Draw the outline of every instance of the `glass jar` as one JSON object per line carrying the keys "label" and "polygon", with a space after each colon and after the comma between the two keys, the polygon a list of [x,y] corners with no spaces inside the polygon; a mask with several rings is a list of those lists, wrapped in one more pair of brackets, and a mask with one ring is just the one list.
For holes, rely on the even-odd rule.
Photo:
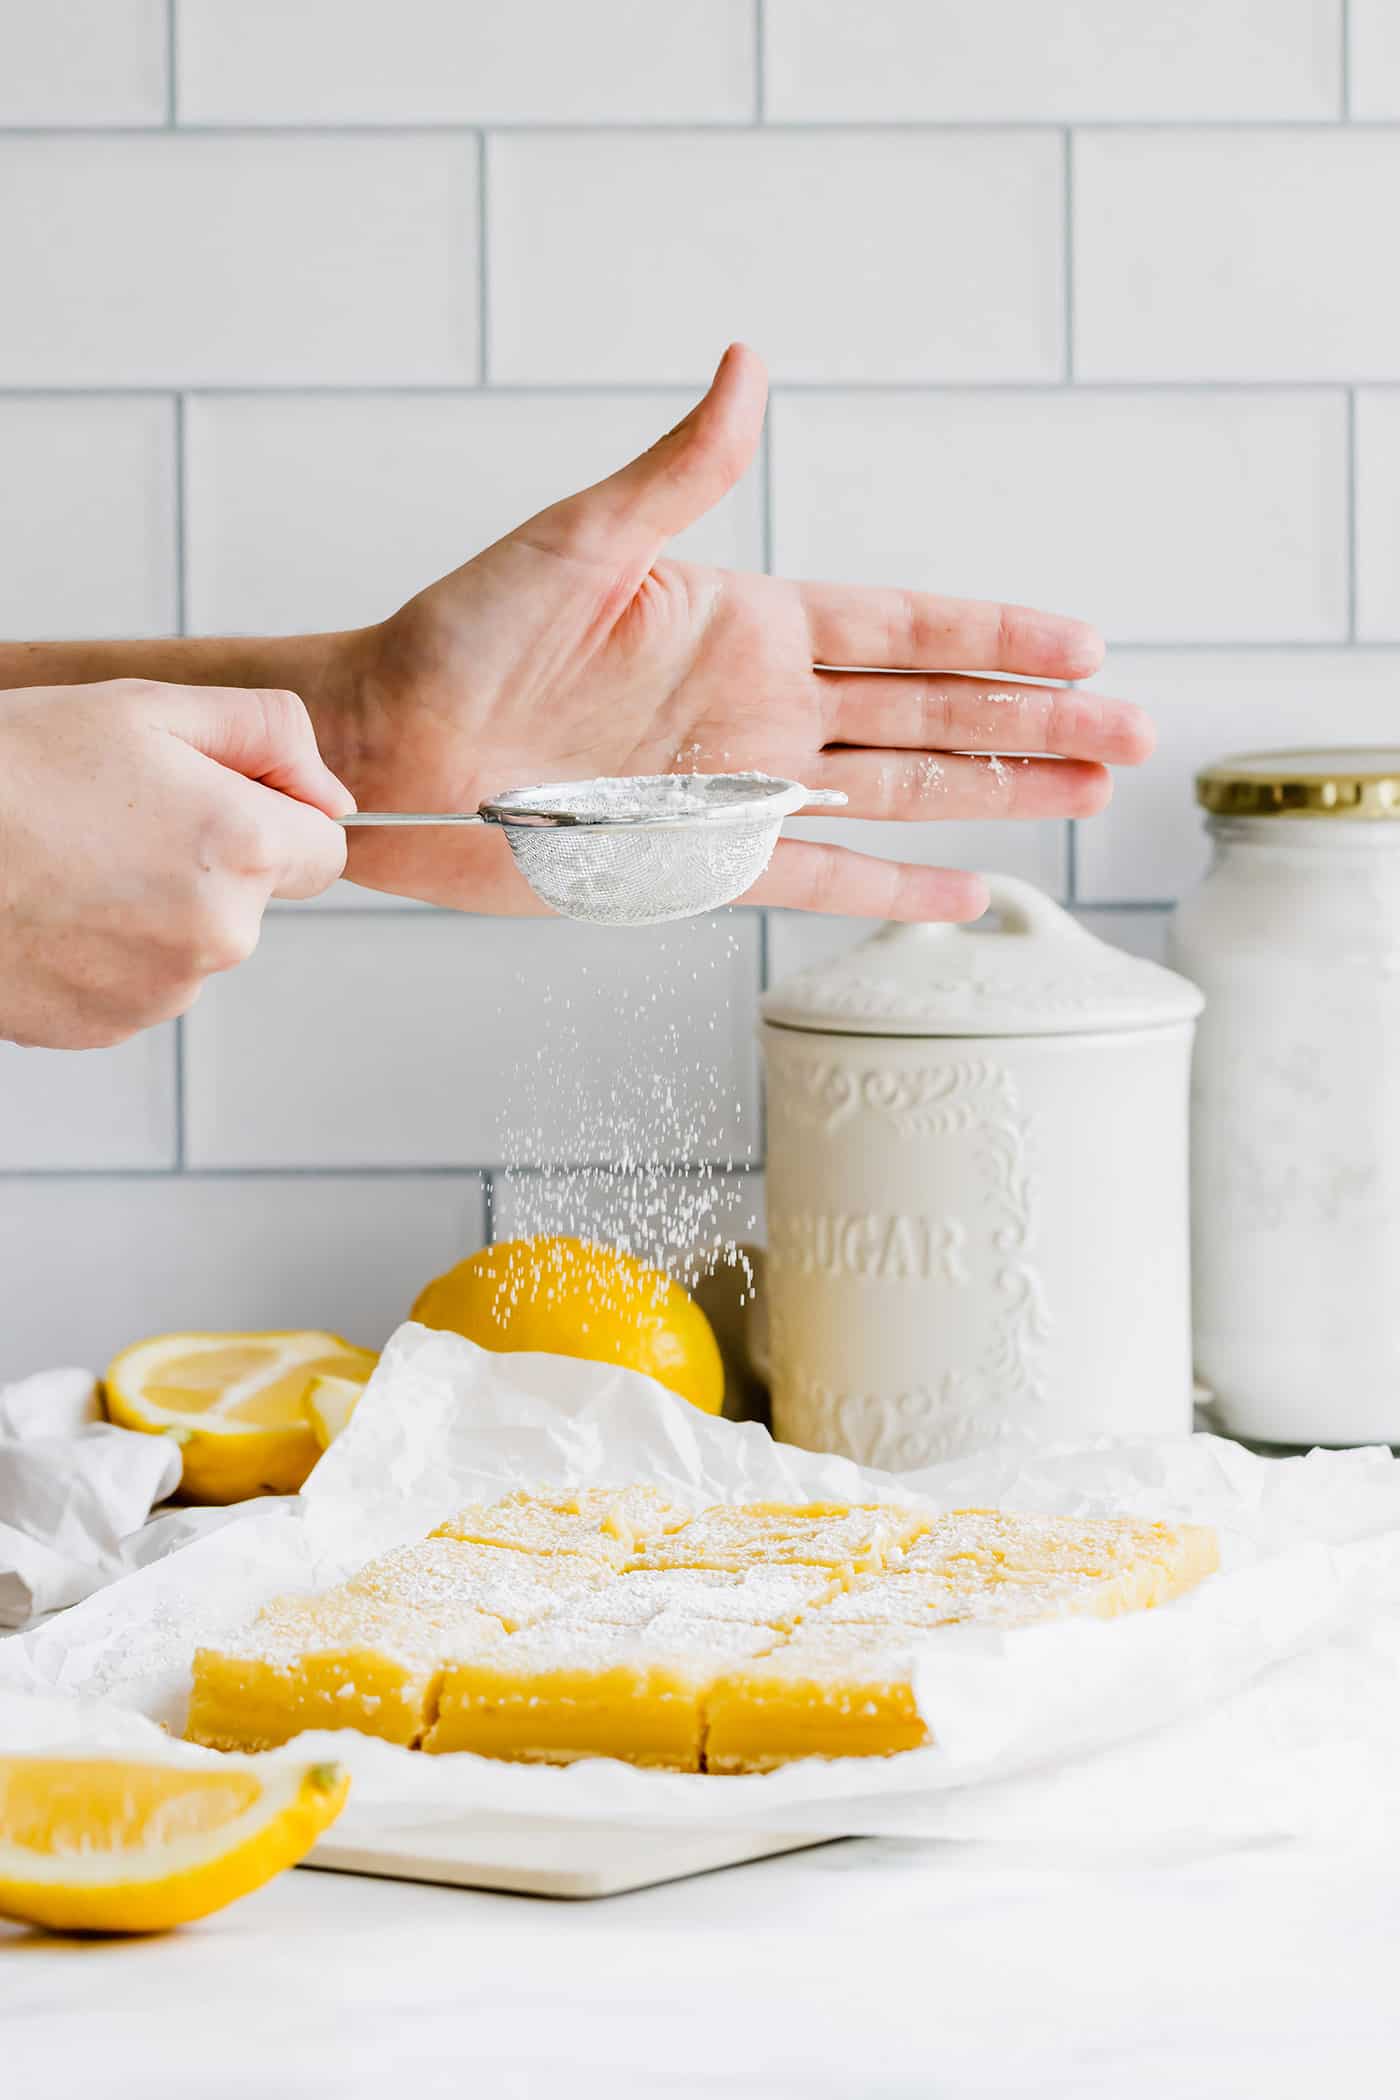
{"label": "glass jar", "polygon": [[1196,785],[1215,851],[1203,882],[1180,904],[1171,928],[1170,959],[1205,995],[1192,1083],[1192,1221],[1195,1360],[1222,1429],[1249,1439],[1286,1446],[1400,1443],[1400,755],[1400,750],[1267,752],[1226,760],[1202,773]]}

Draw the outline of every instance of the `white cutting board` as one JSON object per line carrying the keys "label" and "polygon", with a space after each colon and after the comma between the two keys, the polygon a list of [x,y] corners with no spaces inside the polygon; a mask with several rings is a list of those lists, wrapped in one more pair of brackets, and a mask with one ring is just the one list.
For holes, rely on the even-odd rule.
{"label": "white cutting board", "polygon": [[586,1899],[615,1894],[829,1842],[829,1838],[741,1829],[651,1830],[634,1825],[581,1823],[558,1819],[482,1818],[434,1827],[376,1831],[358,1844],[345,1844],[332,1837],[317,1844],[303,1866],[324,1870],[570,1899]]}

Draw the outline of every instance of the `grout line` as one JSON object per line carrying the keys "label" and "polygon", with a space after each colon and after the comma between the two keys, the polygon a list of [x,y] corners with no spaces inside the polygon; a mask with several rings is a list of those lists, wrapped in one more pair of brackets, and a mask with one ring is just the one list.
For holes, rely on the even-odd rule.
{"label": "grout line", "polygon": [[[489,386],[461,380],[378,382],[263,382],[251,379],[240,384],[169,381],[163,384],[92,383],[68,385],[0,384],[0,399],[167,398],[174,387],[187,397],[202,399],[388,398],[466,400],[488,395],[540,399],[592,399],[668,393],[692,401],[714,374],[698,371],[690,379],[637,377],[617,381],[491,382]],[[1075,380],[1026,377],[972,381],[965,379],[776,379],[769,384],[772,397],[893,395],[909,397],[1086,396],[1205,397],[1242,395],[1265,397],[1339,395],[1349,386],[1400,392],[1400,371],[1375,374],[1357,373],[1346,379],[1139,378]]]}
{"label": "grout line", "polygon": [[[758,950],[758,993],[756,1011],[770,985],[771,977],[771,955],[770,914],[766,909],[760,912]],[[766,1062],[760,1058],[759,1068],[757,1157],[759,1163],[766,1162],[768,1134],[766,1080]]]}
{"label": "grout line", "polygon": [[[1068,124],[1079,132],[1113,134],[1334,134],[1345,128],[1340,117],[1310,118],[1257,117],[1115,118],[1067,112],[1054,118],[842,119],[764,118],[766,132],[799,134],[957,136],[970,134],[1059,136]],[[465,115],[455,120],[416,121],[399,118],[324,123],[290,118],[269,123],[197,121],[179,124],[181,136],[407,138],[425,136],[460,137],[479,130],[506,136],[583,138],[612,135],[666,136],[684,133],[723,136],[753,131],[754,119],[654,119],[587,121],[501,121]],[[0,136],[123,137],[164,134],[170,127],[162,123],[0,124]],[[1390,116],[1348,119],[1353,128],[1385,133],[1400,130],[1400,118]]]}
{"label": "grout line", "polygon": [[1078,820],[1066,820],[1066,833],[1064,867],[1064,901],[1072,907],[1078,900],[1079,854]]}
{"label": "grout line", "polygon": [[166,0],[165,43],[166,67],[166,105],[165,128],[174,130],[178,125],[178,41],[177,0]]}
{"label": "grout line", "polygon": [[762,126],[767,119],[766,38],[766,0],[753,0],[754,14],[753,22],[754,44],[754,88],[755,98],[754,123]]}
{"label": "grout line", "polygon": [[[262,1182],[280,1180],[467,1180],[484,1177],[556,1176],[571,1173],[625,1177],[612,1160],[563,1161],[451,1166],[398,1165],[298,1165],[174,1168],[168,1166],[130,1167],[0,1168],[0,1185],[21,1182],[119,1181]],[[708,1178],[718,1173],[745,1177],[762,1171],[762,1161],[753,1157],[724,1156],[713,1160],[662,1160],[655,1170],[668,1179]]]}
{"label": "grout line", "polygon": [[185,1054],[186,1042],[185,1017],[181,1015],[175,1018],[172,1031],[174,1139],[173,1170],[177,1173],[183,1173],[187,1159],[186,1114]]}
{"label": "grout line", "polygon": [[174,395],[174,499],[173,508],[174,536],[176,633],[183,637],[187,632],[188,604],[188,583],[186,521],[186,406],[183,392]]}
{"label": "grout line", "polygon": [[478,250],[478,312],[479,344],[478,357],[479,387],[489,384],[490,328],[489,283],[488,156],[487,136],[484,130],[478,134],[478,189],[477,212]]}
{"label": "grout line", "polygon": [[771,400],[764,419],[760,437],[760,487],[761,559],[764,573],[770,575],[774,573],[774,522],[772,436],[772,407]]}
{"label": "grout line", "polygon": [[1351,122],[1352,118],[1351,39],[1351,11],[1350,0],[1341,0],[1340,19],[1341,48],[1340,53],[1340,114],[1343,121]]}
{"label": "grout line", "polygon": [[482,1207],[484,1242],[487,1247],[495,1243],[496,1231],[495,1175],[493,1171],[487,1169],[482,1176]]}
{"label": "grout line", "polygon": [[1358,568],[1357,493],[1358,463],[1356,435],[1357,407],[1355,386],[1347,390],[1347,420],[1345,466],[1346,517],[1347,607],[1348,642],[1354,647],[1357,641]]}
{"label": "grout line", "polygon": [[1177,907],[1177,900],[1172,899],[1128,900],[1102,901],[1090,898],[1080,898],[1075,901],[1074,910],[1081,913],[1091,911],[1104,914],[1125,916],[1137,914],[1160,915],[1174,911]]}
{"label": "grout line", "polygon": [[1072,384],[1074,377],[1075,307],[1074,178],[1073,131],[1067,127],[1063,139],[1063,313],[1065,381]]}

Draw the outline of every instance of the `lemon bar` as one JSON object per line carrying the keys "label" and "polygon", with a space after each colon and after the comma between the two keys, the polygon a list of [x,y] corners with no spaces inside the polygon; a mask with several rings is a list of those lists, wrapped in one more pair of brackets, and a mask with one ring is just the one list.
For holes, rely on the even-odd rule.
{"label": "lemon bar", "polygon": [[703,1765],[710,1772],[762,1771],[804,1757],[889,1755],[923,1746],[933,1739],[918,1702],[917,1675],[932,1646],[932,1638],[905,1631],[878,1632],[867,1626],[845,1626],[821,1635],[807,1627],[770,1653],[743,1660],[718,1673],[703,1701]]}
{"label": "lemon bar", "polygon": [[616,1576],[608,1563],[576,1553],[530,1554],[506,1548],[435,1537],[420,1544],[400,1548],[371,1563],[345,1585],[346,1591],[417,1613],[433,1623],[456,1616],[465,1608],[491,1613],[511,1632],[547,1616],[564,1600],[612,1585]]}
{"label": "lemon bar", "polygon": [[900,1571],[930,1575],[961,1590],[1004,1585],[1020,1587],[1033,1611],[1036,1591],[1045,1591],[1043,1617],[1066,1609],[1105,1616],[1160,1605],[1192,1588],[1219,1565],[1217,1540],[1210,1528],[1126,1518],[1048,1517],[968,1509],[941,1516],[899,1555]]}
{"label": "lemon bar", "polygon": [[718,1507],[702,1512],[673,1532],[647,1542],[637,1557],[637,1565],[655,1569],[694,1567],[740,1570],[764,1566],[799,1564],[825,1568],[840,1576],[877,1568],[928,1525],[929,1516],[911,1508],[817,1504],[790,1506],[768,1502]]}
{"label": "lemon bar", "polygon": [[341,1590],[316,1597],[288,1597],[271,1601],[248,1632],[222,1648],[200,1648],[195,1655],[187,1738],[215,1749],[248,1751],[272,1748],[309,1729],[351,1728],[406,1746],[419,1742],[432,1711],[445,1657],[471,1653],[507,1639],[499,1619],[468,1608],[433,1625],[411,1611]]}
{"label": "lemon bar", "polygon": [[650,1489],[634,1489],[584,1490],[551,1498],[518,1492],[490,1505],[469,1505],[438,1526],[433,1535],[540,1554],[566,1552],[583,1553],[620,1568],[635,1549],[640,1534],[664,1536],[668,1523],[681,1524],[687,1515]]}
{"label": "lemon bar", "polygon": [[555,1494],[547,1492],[520,1497],[542,1507],[590,1521],[599,1520],[604,1533],[624,1539],[633,1548],[649,1537],[675,1530],[694,1514],[652,1487],[639,1484],[620,1488],[593,1488]]}
{"label": "lemon bar", "polygon": [[783,1631],[838,1591],[839,1580],[829,1569],[791,1565],[737,1569],[690,1567],[670,1569],[640,1568],[622,1573],[602,1585],[569,1599],[569,1618],[579,1622],[641,1627],[670,1612],[689,1618],[765,1626]]}
{"label": "lemon bar", "polygon": [[585,1757],[612,1756],[637,1764],[697,1771],[700,1763],[702,1697],[719,1667],[759,1653],[778,1638],[771,1629],[664,1614],[643,1627],[586,1625],[558,1618],[515,1635],[444,1671],[435,1721],[422,1746],[430,1754],[465,1751],[517,1761],[562,1763]]}

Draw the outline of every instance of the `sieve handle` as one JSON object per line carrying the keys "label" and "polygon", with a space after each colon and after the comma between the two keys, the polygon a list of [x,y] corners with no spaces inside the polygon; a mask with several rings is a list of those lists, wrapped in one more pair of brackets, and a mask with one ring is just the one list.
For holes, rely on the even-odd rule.
{"label": "sieve handle", "polygon": [[482,824],[487,820],[479,813],[415,813],[393,812],[357,812],[337,820],[347,828],[365,826],[462,826]]}

